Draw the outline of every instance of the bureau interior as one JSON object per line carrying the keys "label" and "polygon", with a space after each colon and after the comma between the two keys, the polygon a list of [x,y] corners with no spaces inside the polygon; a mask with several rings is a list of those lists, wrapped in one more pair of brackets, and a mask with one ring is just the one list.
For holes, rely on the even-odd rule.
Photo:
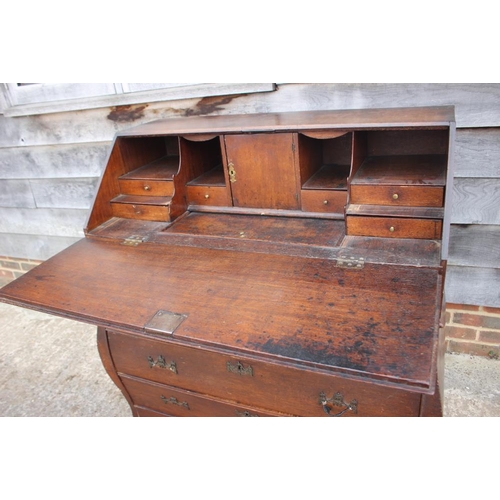
{"label": "bureau interior", "polygon": [[[267,144],[269,134],[194,134],[165,136],[117,137],[98,191],[87,230],[91,231],[103,224],[108,225],[116,219],[136,220],[155,222],[165,222],[170,226],[176,218],[188,212],[223,212],[254,215],[262,208],[262,214],[275,216],[324,218],[346,220],[349,214],[373,218],[350,218],[350,227],[359,222],[370,225],[387,212],[383,206],[390,207],[389,233],[394,233],[393,217],[431,218],[439,222],[442,218],[449,135],[447,128],[300,131],[270,134],[278,141]],[[277,202],[271,197],[252,202],[253,192],[273,192]],[[423,232],[422,237],[432,239],[441,232],[439,228],[433,232]],[[383,231],[372,234],[363,230],[360,235],[397,236]],[[259,158],[260,146],[267,146],[267,157]],[[426,186],[426,191],[414,192],[414,186]],[[399,190],[381,193],[384,186]],[[245,151],[245,156],[235,156],[237,151]],[[251,175],[257,170],[260,177]],[[355,230],[346,233],[356,236]],[[251,166],[245,170],[245,161]],[[235,167],[232,157],[237,158]]]}

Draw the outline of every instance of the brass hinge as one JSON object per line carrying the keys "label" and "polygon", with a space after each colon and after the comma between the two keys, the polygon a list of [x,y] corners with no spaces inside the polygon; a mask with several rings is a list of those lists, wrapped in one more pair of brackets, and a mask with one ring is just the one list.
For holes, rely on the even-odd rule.
{"label": "brass hinge", "polygon": [[354,257],[340,256],[337,260],[337,267],[350,269],[357,270],[364,269],[365,261],[363,257],[358,258]]}
{"label": "brass hinge", "polygon": [[137,246],[143,242],[144,238],[140,236],[136,235],[131,235],[122,242],[123,245],[133,246]]}

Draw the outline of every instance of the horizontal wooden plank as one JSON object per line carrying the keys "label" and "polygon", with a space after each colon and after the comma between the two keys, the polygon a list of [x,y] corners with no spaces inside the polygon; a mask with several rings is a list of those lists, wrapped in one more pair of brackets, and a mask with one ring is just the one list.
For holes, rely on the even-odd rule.
{"label": "horizontal wooden plank", "polygon": [[0,180],[0,207],[20,207],[35,208],[36,206],[33,194],[31,190],[30,181],[26,180]]}
{"label": "horizontal wooden plank", "polygon": [[0,207],[0,233],[7,233],[72,237],[79,237],[83,236],[83,230],[89,210],[77,209],[59,209],[39,208],[35,209],[25,208],[4,208]]}
{"label": "horizontal wooden plank", "polygon": [[81,238],[69,237],[64,237],[44,235],[36,235],[0,233],[0,255],[16,258],[23,258],[37,260],[45,260],[60,252],[72,244],[77,242]]}
{"label": "horizontal wooden plank", "polygon": [[74,208],[87,209],[91,208],[99,178],[91,178],[53,179],[40,179],[30,181],[31,188],[37,208]]}
{"label": "horizontal wooden plank", "polygon": [[[278,85],[278,91],[264,99],[265,104],[272,102],[273,111],[290,110],[290,102],[297,110],[316,109],[352,109],[455,105],[457,127],[494,127],[500,125],[500,84],[494,84],[394,83],[341,83],[339,84],[300,84]],[[260,99],[254,112],[267,112]]]}
{"label": "horizontal wooden plank", "polygon": [[138,104],[84,110],[78,113],[70,112],[12,118],[0,115],[0,127],[3,131],[0,137],[0,147],[6,147],[104,141],[110,141],[116,131],[158,119],[175,117],[220,114],[265,113],[289,111],[352,109],[419,106],[456,105],[457,127],[500,127],[500,84],[347,84],[284,84],[279,86],[277,91],[255,94],[215,96]]}
{"label": "horizontal wooden plank", "polygon": [[451,222],[455,224],[500,224],[500,179],[485,179],[455,178],[454,183]]}
{"label": "horizontal wooden plank", "polygon": [[482,305],[492,307],[500,307],[500,269],[468,267],[448,266],[445,288],[446,302],[461,304]]}
{"label": "horizontal wooden plank", "polygon": [[104,142],[25,147],[0,148],[0,179],[25,179],[48,178],[95,177],[99,177],[104,169],[111,142]]}
{"label": "horizontal wooden plank", "polygon": [[498,128],[465,129],[457,130],[455,148],[455,169],[454,173],[455,177],[493,177],[500,178],[500,127]]}
{"label": "horizontal wooden plank", "polygon": [[449,256],[448,260],[449,264],[459,266],[500,268],[500,226],[486,225],[451,225],[450,237]]}

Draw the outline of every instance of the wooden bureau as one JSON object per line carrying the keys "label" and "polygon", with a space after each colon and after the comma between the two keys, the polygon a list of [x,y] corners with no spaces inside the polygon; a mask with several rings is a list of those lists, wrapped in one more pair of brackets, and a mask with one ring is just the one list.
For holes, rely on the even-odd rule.
{"label": "wooden bureau", "polygon": [[444,342],[442,332],[455,122],[453,107],[378,109],[178,118],[149,123],[121,132],[115,137],[85,230],[85,238],[0,290],[2,301],[97,325],[99,352],[107,372],[126,397],[135,416],[442,416]]}

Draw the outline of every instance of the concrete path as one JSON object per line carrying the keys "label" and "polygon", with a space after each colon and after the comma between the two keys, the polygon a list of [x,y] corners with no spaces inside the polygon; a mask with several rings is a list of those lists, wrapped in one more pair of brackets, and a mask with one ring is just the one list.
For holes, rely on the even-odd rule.
{"label": "concrete path", "polygon": [[[96,327],[0,303],[0,416],[9,417],[131,417],[131,412],[127,403],[102,366],[96,347]],[[445,364],[445,416],[500,416],[500,361],[477,357],[447,354]]]}

